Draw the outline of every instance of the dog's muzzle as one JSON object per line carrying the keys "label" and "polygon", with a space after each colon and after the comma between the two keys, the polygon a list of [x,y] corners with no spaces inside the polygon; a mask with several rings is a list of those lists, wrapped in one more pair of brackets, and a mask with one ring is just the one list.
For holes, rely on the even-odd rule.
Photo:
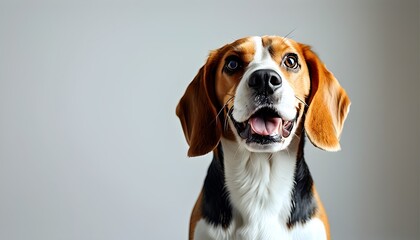
{"label": "dog's muzzle", "polygon": [[279,111],[276,107],[278,99],[278,93],[283,84],[281,76],[275,71],[271,69],[259,69],[252,73],[247,80],[247,86],[252,95],[252,99],[249,106],[253,106],[255,108],[246,121],[240,122],[236,121],[233,115],[234,107],[230,108],[229,115],[237,131],[238,135],[248,143],[257,143],[262,145],[267,144],[280,142],[281,140],[290,136],[294,125],[294,120],[288,121],[282,118]]}

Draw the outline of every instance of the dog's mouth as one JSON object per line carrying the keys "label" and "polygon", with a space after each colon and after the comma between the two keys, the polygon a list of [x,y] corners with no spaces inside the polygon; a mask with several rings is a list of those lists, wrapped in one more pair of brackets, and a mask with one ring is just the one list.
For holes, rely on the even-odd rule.
{"label": "dog's mouth", "polygon": [[230,116],[239,136],[244,139],[245,139],[247,143],[256,143],[264,145],[279,142],[284,138],[289,137],[291,133],[294,126],[294,120],[289,121],[285,120],[278,114],[276,110],[270,107],[263,107],[253,113],[249,119],[243,122],[238,122],[234,119],[232,115]]}

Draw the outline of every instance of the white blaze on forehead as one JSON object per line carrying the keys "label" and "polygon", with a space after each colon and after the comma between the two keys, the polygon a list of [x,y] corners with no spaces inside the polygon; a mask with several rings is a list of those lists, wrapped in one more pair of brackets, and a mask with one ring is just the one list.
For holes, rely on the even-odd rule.
{"label": "white blaze on forehead", "polygon": [[262,38],[258,36],[254,36],[253,39],[255,46],[255,50],[253,62],[256,61],[256,62],[260,62],[262,60],[263,56],[263,51]]}
{"label": "white blaze on forehead", "polygon": [[269,51],[268,50],[268,46],[264,47],[262,38],[258,36],[252,37],[253,42],[254,40],[255,51],[253,60],[250,63],[248,67],[249,72],[253,72],[260,69],[270,69],[274,70],[279,74],[281,75],[278,64],[273,60]]}

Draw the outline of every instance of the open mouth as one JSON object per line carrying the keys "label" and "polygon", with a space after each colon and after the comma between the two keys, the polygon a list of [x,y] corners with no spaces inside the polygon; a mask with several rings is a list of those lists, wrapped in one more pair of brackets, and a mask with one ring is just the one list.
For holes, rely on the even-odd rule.
{"label": "open mouth", "polygon": [[269,107],[263,107],[255,112],[247,121],[241,122],[236,122],[232,116],[229,118],[231,118],[238,133],[241,138],[246,139],[246,142],[249,143],[254,142],[260,144],[268,144],[272,143],[279,142],[284,138],[289,137],[293,128],[294,124],[294,120],[290,121],[287,121],[281,118],[281,116],[273,109]]}

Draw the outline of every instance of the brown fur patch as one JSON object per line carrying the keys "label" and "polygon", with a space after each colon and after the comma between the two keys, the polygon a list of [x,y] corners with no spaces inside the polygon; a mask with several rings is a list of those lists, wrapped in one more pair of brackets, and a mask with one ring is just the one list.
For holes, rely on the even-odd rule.
{"label": "brown fur patch", "polygon": [[312,190],[317,204],[317,211],[314,217],[319,219],[323,222],[327,236],[327,240],[330,240],[330,227],[327,215],[324,207],[322,203],[318,193],[314,185]]}
{"label": "brown fur patch", "polygon": [[200,194],[196,202],[191,215],[190,219],[189,236],[189,240],[193,240],[194,238],[195,227],[196,227],[198,220],[199,222],[202,218],[202,211],[201,207],[202,201],[202,192],[200,192]]}
{"label": "brown fur patch", "polygon": [[306,132],[309,138],[314,145],[322,149],[329,151],[336,151],[340,150],[339,138],[342,130],[342,127],[347,116],[350,104],[350,100],[345,91],[340,85],[332,73],[327,70],[325,66],[313,51],[308,46],[302,45],[303,52],[306,60],[311,80],[311,93],[308,110],[306,114],[305,127]]}

